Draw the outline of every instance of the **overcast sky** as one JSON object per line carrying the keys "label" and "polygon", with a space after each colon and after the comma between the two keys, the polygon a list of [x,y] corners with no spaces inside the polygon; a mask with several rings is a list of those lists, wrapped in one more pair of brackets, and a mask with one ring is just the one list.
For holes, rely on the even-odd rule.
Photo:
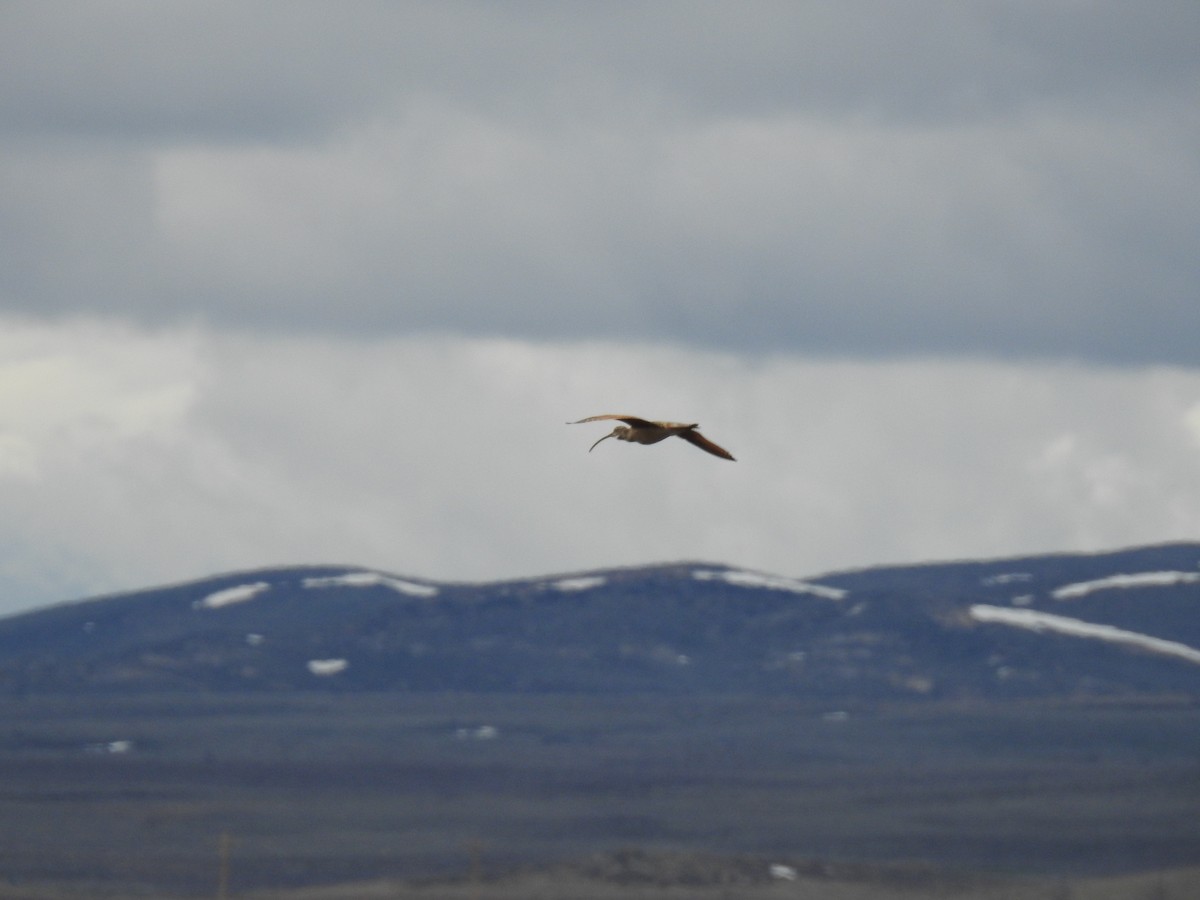
{"label": "overcast sky", "polygon": [[[1079,550],[1200,537],[1200,4],[1194,0],[939,2],[433,3],[14,2],[0,5],[0,517],[0,611],[267,564],[347,562],[428,578],[479,580],[691,558],[801,576],[877,563]],[[563,423],[605,411],[695,422],[739,459],[728,464],[675,440],[649,449],[610,441],[587,453],[606,427]]]}

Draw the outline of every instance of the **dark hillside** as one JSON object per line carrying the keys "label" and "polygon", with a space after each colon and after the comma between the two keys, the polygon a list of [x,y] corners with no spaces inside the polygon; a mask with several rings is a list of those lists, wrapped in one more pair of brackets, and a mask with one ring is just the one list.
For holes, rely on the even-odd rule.
{"label": "dark hillside", "polygon": [[881,568],[827,575],[805,582],[711,565],[679,564],[480,584],[442,584],[346,567],[300,567],[253,571],[55,607],[0,620],[0,690],[16,694],[33,691],[292,691],[297,690],[648,693],[740,692],[814,698],[840,703],[903,698],[986,698],[1098,695],[1196,695],[1200,687],[1200,546],[1187,544],[1096,554]]}

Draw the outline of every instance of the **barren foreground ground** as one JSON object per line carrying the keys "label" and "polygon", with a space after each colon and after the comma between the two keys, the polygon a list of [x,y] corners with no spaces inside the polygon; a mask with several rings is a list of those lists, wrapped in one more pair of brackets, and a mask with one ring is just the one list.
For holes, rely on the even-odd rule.
{"label": "barren foreground ground", "polygon": [[1200,856],[1200,714],[1189,702],[1021,704],[974,709],[940,705],[827,710],[785,701],[731,697],[598,699],[586,696],[331,694],[237,696],[193,694],[134,698],[25,698],[0,701],[0,898],[216,896],[225,877],[224,895],[269,898],[638,898],[642,897],[1003,898],[1184,898],[1200,896],[1195,865]]}

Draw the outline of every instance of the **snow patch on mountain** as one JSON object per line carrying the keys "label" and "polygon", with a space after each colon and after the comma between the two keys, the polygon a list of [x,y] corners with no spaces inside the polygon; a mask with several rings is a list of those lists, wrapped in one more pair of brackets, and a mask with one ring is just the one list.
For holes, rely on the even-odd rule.
{"label": "snow patch on mountain", "polygon": [[1016,582],[1027,582],[1033,579],[1032,573],[1022,572],[1007,572],[987,576],[981,579],[981,584],[986,587],[1010,584]]}
{"label": "snow patch on mountain", "polygon": [[307,662],[307,668],[309,672],[315,676],[330,676],[338,674],[346,670],[349,664],[347,660],[339,658],[333,658],[329,659],[312,659]]}
{"label": "snow patch on mountain", "polygon": [[332,587],[364,587],[383,586],[405,595],[417,597],[431,597],[439,594],[436,586],[407,581],[373,571],[358,571],[336,576],[318,577],[310,577],[303,579],[303,587],[316,589]]}
{"label": "snow patch on mountain", "polygon": [[608,579],[602,576],[579,576],[564,578],[551,582],[550,586],[560,591],[567,592],[589,590],[604,585]]}
{"label": "snow patch on mountain", "polygon": [[270,588],[270,583],[263,581],[236,586],[213,592],[192,604],[195,609],[214,609],[247,601]]}
{"label": "snow patch on mountain", "polygon": [[1160,586],[1169,586],[1200,581],[1200,572],[1172,571],[1156,571],[1130,574],[1119,574],[1095,580],[1070,584],[1058,588],[1051,593],[1055,599],[1075,599],[1099,590]]}
{"label": "snow patch on mountain", "polygon": [[744,570],[711,570],[699,569],[692,572],[693,578],[701,581],[721,580],[735,586],[787,591],[796,593],[813,595],[832,600],[842,600],[849,592],[845,590],[778,576]]}
{"label": "snow patch on mountain", "polygon": [[1200,665],[1200,650],[1178,642],[1170,641],[1108,625],[1093,623],[1073,618],[1026,609],[1016,609],[978,604],[970,607],[969,611],[971,618],[979,622],[1005,624],[1038,632],[1047,631],[1078,637],[1095,639],[1132,646],[1148,651],[1177,657]]}

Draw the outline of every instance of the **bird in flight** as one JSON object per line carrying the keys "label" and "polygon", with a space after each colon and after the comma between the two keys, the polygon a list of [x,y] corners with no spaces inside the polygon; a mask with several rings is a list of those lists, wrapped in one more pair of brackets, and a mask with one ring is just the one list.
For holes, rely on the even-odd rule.
{"label": "bird in flight", "polygon": [[651,421],[639,417],[614,414],[605,414],[586,418],[566,424],[578,424],[604,420],[618,420],[626,424],[617,425],[611,433],[599,439],[589,448],[589,452],[602,441],[612,436],[619,440],[642,444],[654,444],[672,436],[680,437],[695,446],[713,455],[732,461],[734,458],[728,451],[707,439],[697,431],[698,423],[691,424]]}

